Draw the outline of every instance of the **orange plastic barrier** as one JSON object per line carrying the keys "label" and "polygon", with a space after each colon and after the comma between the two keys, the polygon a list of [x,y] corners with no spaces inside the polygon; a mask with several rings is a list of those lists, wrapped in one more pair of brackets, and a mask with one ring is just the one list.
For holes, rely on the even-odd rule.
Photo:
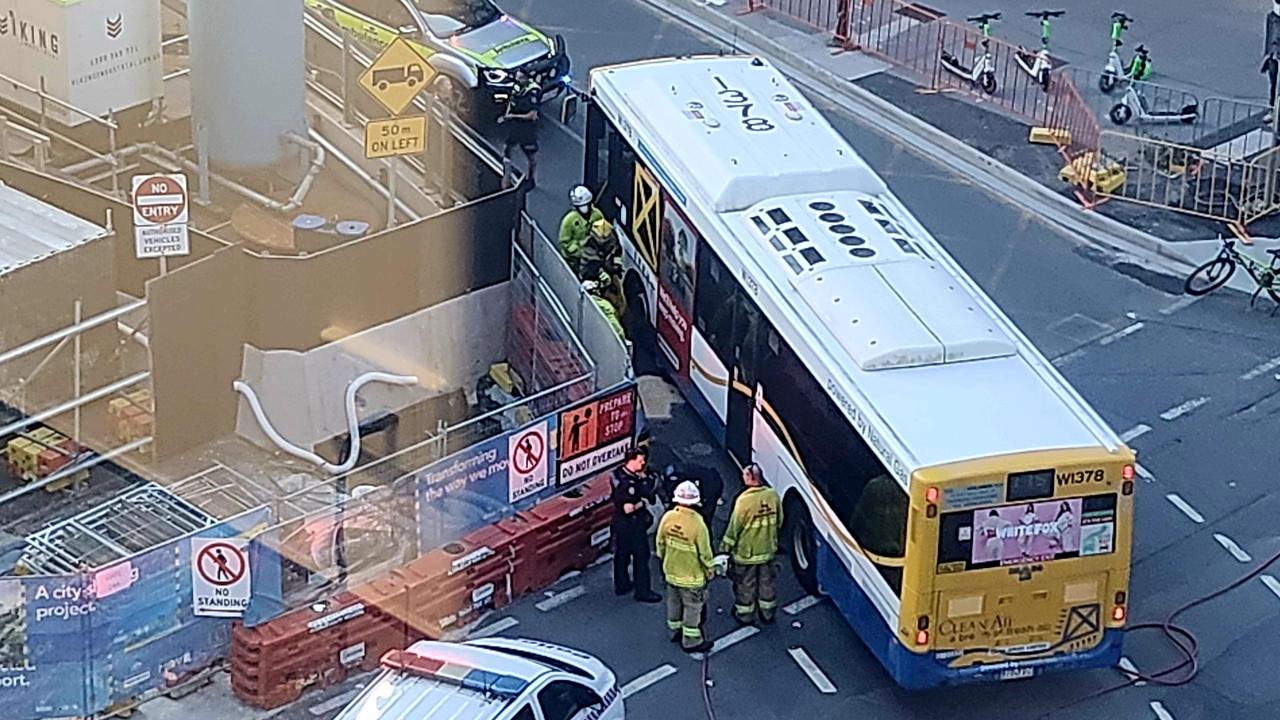
{"label": "orange plastic barrier", "polygon": [[319,605],[297,609],[255,628],[233,627],[230,682],[237,697],[248,704],[268,710],[295,700],[309,686],[326,686],[343,681],[352,671],[376,669],[380,657],[388,650],[402,648],[421,638],[438,638],[473,621],[483,610],[502,608],[520,596],[545,588],[566,572],[585,569],[608,545],[609,479],[599,476],[564,494],[474,532],[377,579],[366,582]]}

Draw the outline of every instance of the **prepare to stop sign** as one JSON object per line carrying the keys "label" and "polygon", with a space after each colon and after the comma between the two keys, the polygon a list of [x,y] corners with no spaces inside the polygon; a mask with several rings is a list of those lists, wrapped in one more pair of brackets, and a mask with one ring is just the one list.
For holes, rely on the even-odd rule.
{"label": "prepare to stop sign", "polygon": [[189,219],[189,200],[186,175],[181,174],[155,174],[133,176],[131,198],[134,209],[135,245],[137,258],[189,255],[188,223]]}

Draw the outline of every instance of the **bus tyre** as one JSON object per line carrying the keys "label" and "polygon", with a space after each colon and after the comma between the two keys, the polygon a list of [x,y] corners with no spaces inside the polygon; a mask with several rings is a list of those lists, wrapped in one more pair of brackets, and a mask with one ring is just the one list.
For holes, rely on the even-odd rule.
{"label": "bus tyre", "polygon": [[817,549],[814,529],[809,512],[801,500],[794,496],[787,500],[784,509],[784,536],[789,546],[792,568],[800,585],[811,595],[819,594],[816,563]]}

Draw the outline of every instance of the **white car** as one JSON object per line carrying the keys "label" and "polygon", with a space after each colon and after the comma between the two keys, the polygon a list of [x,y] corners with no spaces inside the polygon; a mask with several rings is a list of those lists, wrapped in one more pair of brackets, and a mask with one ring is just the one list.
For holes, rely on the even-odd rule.
{"label": "white car", "polygon": [[460,643],[420,641],[404,650],[392,651],[382,658],[384,671],[337,716],[336,720],[625,720],[624,703],[613,672],[591,655],[554,644],[528,639],[491,638]]}

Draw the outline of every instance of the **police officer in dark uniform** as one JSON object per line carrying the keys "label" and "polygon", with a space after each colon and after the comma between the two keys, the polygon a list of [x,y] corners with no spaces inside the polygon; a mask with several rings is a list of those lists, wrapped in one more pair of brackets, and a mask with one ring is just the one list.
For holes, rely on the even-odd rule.
{"label": "police officer in dark uniform", "polygon": [[656,503],[656,490],[653,480],[646,472],[647,462],[646,456],[640,449],[627,452],[622,465],[614,471],[611,479],[613,512],[611,530],[614,543],[613,564],[615,594],[622,595],[631,592],[637,601],[648,603],[659,603],[663,597],[651,590],[650,563],[651,552],[647,534],[653,516],[649,508]]}
{"label": "police officer in dark uniform", "polygon": [[718,471],[712,468],[700,465],[686,465],[678,471],[669,466],[664,474],[660,488],[660,497],[666,505],[670,506],[674,488],[684,481],[692,481],[700,490],[701,502],[697,509],[709,530],[713,530],[713,522],[717,507],[724,490],[724,483]]}
{"label": "police officer in dark uniform", "polygon": [[509,161],[514,153],[514,148],[519,147],[526,156],[528,166],[526,175],[530,188],[535,186],[536,157],[538,146],[536,129],[541,101],[541,88],[524,69],[516,69],[514,83],[505,113],[497,121],[506,125],[507,133],[504,149],[504,157]]}

